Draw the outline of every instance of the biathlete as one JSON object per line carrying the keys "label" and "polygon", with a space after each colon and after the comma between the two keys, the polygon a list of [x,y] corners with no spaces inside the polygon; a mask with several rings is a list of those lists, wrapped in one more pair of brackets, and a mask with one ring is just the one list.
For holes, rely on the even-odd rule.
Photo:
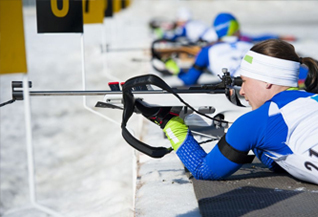
{"label": "biathlete", "polygon": [[185,39],[191,43],[195,44],[196,43],[201,41],[208,42],[214,42],[217,40],[217,36],[213,28],[210,27],[205,23],[199,20],[193,20],[191,11],[186,8],[181,8],[178,10],[176,22],[176,27],[174,31],[160,32],[157,37],[161,38],[166,39],[174,41],[178,40],[181,38]]}
{"label": "biathlete", "polygon": [[191,85],[196,84],[198,80],[201,75],[206,69],[210,72],[215,75],[223,70],[221,69],[226,67],[230,71],[232,76],[236,76],[236,71],[244,54],[254,45],[249,42],[239,40],[240,33],[239,28],[239,24],[233,15],[226,13],[221,13],[216,16],[213,25],[218,37],[218,41],[211,45],[204,47],[198,54],[195,61],[194,65],[186,72],[182,70],[170,70],[175,74],[182,80],[185,85]]}
{"label": "biathlete", "polygon": [[[213,180],[225,179],[239,169],[245,163],[249,162],[247,153],[252,150],[258,159],[272,171],[285,171],[297,179],[308,182],[318,184],[318,93],[318,72],[318,62],[312,58],[308,57],[302,58],[297,55],[293,46],[287,42],[276,39],[271,39],[259,43],[252,47],[244,57],[240,64],[239,73],[243,81],[240,93],[252,107],[252,111],[241,116],[230,126],[226,134],[220,139],[218,143],[209,153],[205,152],[194,138],[188,128],[180,117],[168,112],[160,115],[164,119],[157,120],[157,122],[165,133],[177,155],[185,166],[193,175],[196,179]],[[309,70],[305,81],[306,91],[298,89],[299,69],[301,65],[306,65]],[[155,122],[161,110],[155,113],[149,114],[142,104],[136,104],[137,107],[145,117]]]}
{"label": "biathlete", "polygon": [[[208,26],[203,22],[199,20],[195,20],[192,18],[192,14],[190,10],[186,8],[179,8],[176,19],[175,24],[175,29],[166,31],[159,27],[156,28],[155,31],[157,38],[162,39],[166,39],[175,41],[181,38],[185,38],[191,43],[196,43],[201,41],[204,42],[213,43],[217,41],[218,37],[217,30],[214,29],[215,25]],[[280,39],[288,41],[294,41],[297,39],[293,36],[288,35],[286,36],[282,36],[274,34],[264,34],[256,35],[244,34],[240,33],[239,40],[244,41],[251,42],[253,43],[269,39]],[[229,14],[228,12],[223,14]],[[236,18],[231,15],[234,19]]]}
{"label": "biathlete", "polygon": [[[191,85],[196,84],[202,73],[206,70],[215,75],[222,71],[222,68],[228,68],[232,76],[237,76],[237,70],[244,54],[255,44],[251,43],[259,40],[276,39],[281,38],[276,35],[265,35],[253,38],[251,37],[243,36],[240,31],[240,26],[236,18],[231,13],[221,13],[216,16],[213,25],[213,27],[218,37],[217,42],[203,48],[198,54],[192,67],[187,72],[180,69],[175,65],[170,62],[166,66],[171,73],[178,76],[183,81],[184,85]],[[302,66],[300,73],[300,78],[306,77],[308,69]]]}

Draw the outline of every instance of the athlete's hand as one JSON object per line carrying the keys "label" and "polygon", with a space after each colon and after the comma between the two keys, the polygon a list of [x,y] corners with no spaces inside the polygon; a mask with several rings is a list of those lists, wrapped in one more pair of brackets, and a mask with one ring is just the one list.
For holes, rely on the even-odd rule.
{"label": "athlete's hand", "polygon": [[163,130],[167,137],[170,142],[173,149],[176,150],[178,149],[187,137],[188,133],[188,128],[184,123],[183,119],[178,116],[179,115],[171,112],[171,107],[149,107],[144,104],[141,100],[136,100],[135,104],[137,109],[148,119],[153,122],[160,126]]}
{"label": "athlete's hand", "polygon": [[171,74],[176,75],[180,72],[180,68],[179,67],[175,61],[173,59],[169,58],[169,59],[165,61],[165,66],[166,68]]}
{"label": "athlete's hand", "polygon": [[158,125],[163,129],[169,120],[173,117],[178,116],[178,114],[174,113],[171,112],[171,107],[150,107],[148,106],[140,100],[138,98],[135,102],[135,105],[142,115],[151,121]]}
{"label": "athlete's hand", "polygon": [[156,38],[161,39],[164,37],[164,32],[162,28],[158,27],[159,28],[155,28],[154,31]]}

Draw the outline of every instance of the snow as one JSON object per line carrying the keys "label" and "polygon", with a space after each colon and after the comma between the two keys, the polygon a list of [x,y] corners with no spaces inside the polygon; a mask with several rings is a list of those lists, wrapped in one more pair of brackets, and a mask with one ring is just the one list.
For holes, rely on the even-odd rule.
{"label": "snow", "polygon": [[[123,139],[120,132],[121,112],[117,110],[94,108],[96,101],[102,100],[102,96],[87,96],[87,110],[83,105],[83,98],[76,96],[33,96],[31,100],[32,130],[36,179],[36,197],[39,204],[46,206],[66,216],[99,216],[200,216],[191,181],[184,172],[183,166],[173,152],[161,159],[152,159],[133,150]],[[293,42],[297,51],[303,55],[318,58],[316,38],[318,38],[318,15],[315,10],[318,5],[317,1],[218,1],[134,0],[131,6],[110,19],[106,19],[104,24],[84,25],[84,38],[79,34],[37,34],[35,10],[32,6],[24,8],[24,22],[29,80],[33,82],[32,90],[82,90],[82,39],[84,44],[86,81],[86,90],[105,90],[109,81],[124,81],[130,77],[153,72],[149,61],[149,46],[152,39],[147,27],[148,22],[151,18],[164,16],[173,20],[179,7],[185,6],[191,9],[194,17],[210,24],[217,13],[223,10],[233,12],[241,23],[242,31],[251,34],[271,33],[296,36],[300,40]],[[0,188],[1,192],[0,215],[8,217],[30,216],[35,217],[48,216],[30,206],[27,166],[24,101],[18,101],[0,108],[0,167],[1,171]],[[135,136],[152,145],[169,146],[160,129],[137,115],[130,120],[129,128],[134,131]],[[24,78],[20,73],[0,76],[0,103],[11,99],[11,81]],[[109,49],[121,49],[130,48],[125,51],[101,52],[101,45],[110,44]],[[144,61],[132,61],[133,57]],[[206,144],[205,148],[210,149],[212,145]],[[95,114],[92,110],[99,113],[104,117]]]}

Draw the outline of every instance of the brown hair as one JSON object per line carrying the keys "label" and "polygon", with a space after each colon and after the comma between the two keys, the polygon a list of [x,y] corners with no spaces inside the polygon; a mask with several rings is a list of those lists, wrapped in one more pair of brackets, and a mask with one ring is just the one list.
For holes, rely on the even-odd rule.
{"label": "brown hair", "polygon": [[293,45],[285,41],[277,39],[270,39],[258,43],[254,45],[251,49],[252,51],[269,56],[299,62],[302,64],[306,65],[308,68],[308,73],[305,82],[305,89],[307,92],[318,93],[318,62],[314,59],[310,57],[306,57],[300,58],[297,54]]}

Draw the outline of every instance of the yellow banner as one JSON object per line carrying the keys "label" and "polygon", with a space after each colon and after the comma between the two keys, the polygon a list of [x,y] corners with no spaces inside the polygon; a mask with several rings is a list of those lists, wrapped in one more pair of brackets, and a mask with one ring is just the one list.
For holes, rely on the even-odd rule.
{"label": "yellow banner", "polygon": [[24,34],[23,19],[22,4],[22,0],[0,0],[0,74],[15,73],[27,73],[27,69],[26,56]]}
{"label": "yellow banner", "polygon": [[120,11],[122,7],[121,3],[122,5],[122,0],[113,0],[113,12],[116,13]]}
{"label": "yellow banner", "polygon": [[101,23],[103,23],[105,6],[106,2],[105,0],[83,0],[83,18],[84,24]]}
{"label": "yellow banner", "polygon": [[123,1],[122,8],[126,8],[130,6],[131,0],[121,0]]}

